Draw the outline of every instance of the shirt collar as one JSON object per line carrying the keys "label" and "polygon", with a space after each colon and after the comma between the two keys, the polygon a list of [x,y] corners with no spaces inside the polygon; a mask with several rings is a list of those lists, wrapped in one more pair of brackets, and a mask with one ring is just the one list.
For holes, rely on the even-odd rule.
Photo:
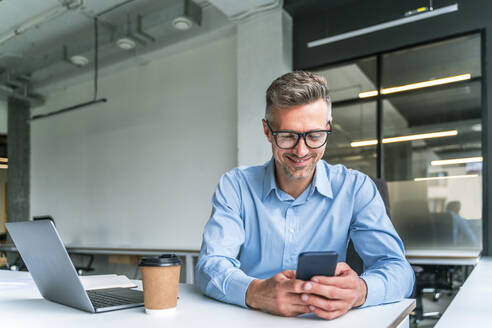
{"label": "shirt collar", "polygon": [[263,194],[262,196],[264,200],[267,196],[268,196],[271,191],[277,188],[275,180],[274,169],[274,161],[273,156],[270,161],[265,164],[265,174],[263,184]]}
{"label": "shirt collar", "polygon": [[[333,198],[333,194],[331,186],[331,182],[328,177],[328,167],[323,160],[317,162],[316,168],[315,175],[313,179],[313,183],[307,188],[315,188],[321,194],[329,198]],[[274,170],[274,158],[272,157],[270,161],[265,164],[265,174],[263,184],[263,194],[262,196],[264,200],[269,194],[273,190],[278,189],[276,184]]]}
{"label": "shirt collar", "polygon": [[315,173],[312,184],[317,191],[321,194],[329,198],[333,198],[333,192],[331,186],[331,182],[329,178],[329,167],[324,160],[320,160],[317,164]]}

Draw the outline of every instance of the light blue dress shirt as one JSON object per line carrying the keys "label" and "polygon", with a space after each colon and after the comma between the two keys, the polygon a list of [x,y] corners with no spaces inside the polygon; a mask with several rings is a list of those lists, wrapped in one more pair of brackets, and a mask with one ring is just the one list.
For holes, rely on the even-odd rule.
{"label": "light blue dress shirt", "polygon": [[405,258],[403,245],[386,213],[384,204],[375,185],[369,177],[357,171],[350,170],[341,165],[330,165],[321,159],[317,164],[313,181],[299,197],[295,199],[277,187],[274,174],[274,159],[262,166],[238,167],[223,175],[212,198],[212,213],[204,229],[202,246],[196,270],[196,283],[203,293],[218,300],[246,307],[245,295],[250,282],[256,278],[265,279],[287,269],[296,270],[298,253],[306,251],[336,251],[339,255],[339,261],[345,261],[348,238],[352,238],[356,250],[360,255],[365,265],[365,272],[360,276],[365,280],[368,290],[365,306],[375,305],[397,301],[412,294],[414,279],[413,271]]}

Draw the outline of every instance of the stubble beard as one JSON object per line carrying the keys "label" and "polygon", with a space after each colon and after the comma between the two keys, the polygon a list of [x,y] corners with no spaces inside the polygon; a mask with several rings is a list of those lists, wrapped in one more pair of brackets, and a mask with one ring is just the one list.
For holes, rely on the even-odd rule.
{"label": "stubble beard", "polygon": [[[296,168],[292,166],[287,165],[285,162],[281,163],[281,167],[287,178],[293,180],[302,180],[307,178],[311,176],[314,171],[316,163],[316,161],[314,161],[311,157],[311,159],[307,167],[300,168]],[[294,170],[294,171],[298,171],[307,170],[306,174],[299,176],[292,173],[289,169],[290,168]],[[289,159],[285,158],[287,162]]]}

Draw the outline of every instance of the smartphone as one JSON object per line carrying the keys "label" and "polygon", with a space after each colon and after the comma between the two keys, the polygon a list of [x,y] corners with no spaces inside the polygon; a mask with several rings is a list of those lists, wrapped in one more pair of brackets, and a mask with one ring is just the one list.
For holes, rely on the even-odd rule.
{"label": "smartphone", "polygon": [[308,252],[303,252],[299,254],[296,274],[296,278],[302,280],[306,281],[310,280],[314,276],[334,276],[337,263],[338,255],[335,251],[310,251]]}

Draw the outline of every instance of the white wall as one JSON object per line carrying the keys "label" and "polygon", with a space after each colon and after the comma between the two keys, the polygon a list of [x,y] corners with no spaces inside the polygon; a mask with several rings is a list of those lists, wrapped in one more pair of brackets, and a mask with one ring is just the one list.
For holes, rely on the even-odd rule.
{"label": "white wall", "polygon": [[238,165],[256,165],[261,164],[272,157],[271,146],[264,135],[261,120],[264,116],[265,110],[265,93],[268,87],[274,79],[292,70],[292,20],[288,14],[281,10],[275,10],[254,17],[238,24],[237,31],[237,57],[238,98],[237,105],[238,115],[237,119],[238,139]]}
{"label": "white wall", "polygon": [[[58,230],[66,244],[76,246],[176,249],[200,249],[202,228],[210,213],[210,198],[221,174],[237,164],[236,93],[236,38],[230,36],[214,42],[103,78],[100,82],[100,97],[109,98],[107,103],[33,122],[31,126],[31,215],[49,214],[54,216]],[[48,96],[46,106],[33,111],[33,115],[55,110],[89,100],[92,96],[92,84],[87,82]]]}

